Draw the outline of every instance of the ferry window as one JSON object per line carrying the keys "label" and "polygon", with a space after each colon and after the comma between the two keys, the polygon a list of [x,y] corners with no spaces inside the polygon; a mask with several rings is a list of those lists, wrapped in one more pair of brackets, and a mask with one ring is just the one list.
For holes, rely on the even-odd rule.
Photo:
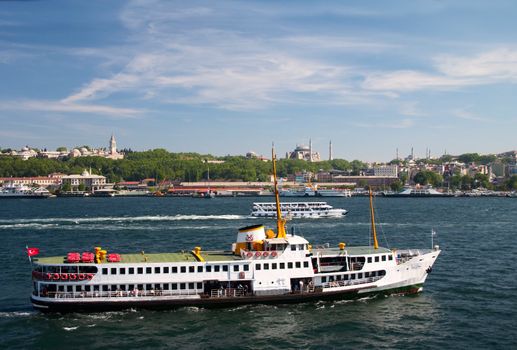
{"label": "ferry window", "polygon": [[375,262],[379,262],[379,256],[376,256],[375,258]]}
{"label": "ferry window", "polygon": [[384,276],[386,273],[386,271],[382,270],[383,271],[379,271],[379,276]]}
{"label": "ferry window", "polygon": [[264,263],[264,270],[269,270],[269,263]]}
{"label": "ferry window", "polygon": [[391,262],[393,260],[393,256],[391,255],[389,255],[388,258]]}
{"label": "ferry window", "polygon": [[370,277],[370,273],[369,272],[365,272],[364,276],[365,274],[365,278],[366,278]]}
{"label": "ferry window", "polygon": [[212,268],[212,266],[208,265],[206,267],[206,272],[211,272]]}
{"label": "ferry window", "polygon": [[166,284],[163,285],[163,290],[169,290],[169,284],[168,283]]}
{"label": "ferry window", "polygon": [[152,284],[146,284],[146,290],[148,291],[152,289],[153,289],[152,286]]}
{"label": "ferry window", "polygon": [[296,251],[296,245],[291,245],[291,249],[292,251]]}
{"label": "ferry window", "polygon": [[302,251],[304,250],[304,244],[300,244],[298,249]]}
{"label": "ferry window", "polygon": [[364,276],[363,275],[362,273],[358,273],[358,279],[360,279]]}
{"label": "ferry window", "polygon": [[108,287],[108,285],[103,285],[102,287],[102,291],[106,291],[105,292],[109,290]]}
{"label": "ferry window", "polygon": [[177,290],[178,288],[177,284],[176,283],[172,283],[171,286],[171,290]]}
{"label": "ferry window", "polygon": [[309,263],[306,261],[304,261],[303,266],[304,268],[308,268],[309,267]]}
{"label": "ferry window", "polygon": [[301,268],[301,261],[300,263],[299,261],[295,263],[296,268]]}
{"label": "ferry window", "polygon": [[117,273],[117,269],[115,268],[111,268],[111,275],[116,275]]}
{"label": "ferry window", "polygon": [[139,274],[143,274],[143,269],[144,268],[140,267],[138,268],[137,269],[137,273]]}
{"label": "ferry window", "polygon": [[368,257],[367,261],[368,263],[372,263],[372,257]]}
{"label": "ferry window", "polygon": [[150,267],[146,267],[146,274],[151,274],[152,272],[152,268]]}
{"label": "ferry window", "polygon": [[203,283],[199,282],[197,284],[197,289],[200,289],[198,290],[202,289],[202,284]]}
{"label": "ferry window", "polygon": [[135,285],[131,284],[129,285],[128,286],[128,290],[130,291],[134,290],[134,286]]}
{"label": "ferry window", "polygon": [[119,288],[120,286],[120,290],[125,291],[126,290],[126,286],[124,285],[120,285]]}
{"label": "ferry window", "polygon": [[222,267],[224,272],[227,272],[228,270],[228,265],[223,265]]}
{"label": "ferry window", "polygon": [[256,264],[255,267],[256,270],[261,270],[261,264]]}
{"label": "ferry window", "polygon": [[233,271],[236,272],[240,271],[239,270],[239,265],[234,265],[233,267]]}
{"label": "ferry window", "polygon": [[334,276],[330,276],[329,278],[329,282],[333,282],[334,280]]}
{"label": "ferry window", "polygon": [[321,279],[322,283],[324,283],[328,280],[327,279],[326,277],[322,277]]}
{"label": "ferry window", "polygon": [[178,271],[177,267],[176,266],[172,266],[174,267],[171,267],[171,273],[177,273]]}
{"label": "ferry window", "polygon": [[272,263],[272,269],[277,269],[277,263]]}
{"label": "ferry window", "polygon": [[188,285],[188,289],[194,289],[194,283],[189,283]]}
{"label": "ferry window", "polygon": [[67,292],[73,292],[73,286],[69,286],[71,285],[67,286]]}
{"label": "ferry window", "polygon": [[107,275],[108,273],[108,268],[102,268],[102,273],[103,275]]}
{"label": "ferry window", "polygon": [[280,263],[280,269],[285,269],[285,263],[281,262],[283,263]]}
{"label": "ferry window", "polygon": [[143,290],[144,289],[143,284],[138,284],[137,289],[139,290]]}
{"label": "ferry window", "polygon": [[186,267],[185,266],[181,266],[180,268],[180,272],[182,273],[186,273]]}
{"label": "ferry window", "polygon": [[220,270],[220,266],[218,265],[214,265],[214,272],[219,272]]}
{"label": "ferry window", "polygon": [[292,269],[293,267],[293,263],[292,262],[288,262],[288,269]]}
{"label": "ferry window", "polygon": [[161,289],[161,285],[159,284],[155,284],[154,288],[157,290],[160,290]]}
{"label": "ferry window", "polygon": [[343,278],[342,277],[341,275],[337,275],[336,278],[337,281],[339,281]]}
{"label": "ferry window", "polygon": [[126,273],[126,269],[124,268],[120,268],[119,273],[120,274],[125,274]]}
{"label": "ferry window", "polygon": [[386,261],[386,255],[383,255],[382,257],[382,261]]}
{"label": "ferry window", "polygon": [[85,289],[86,292],[90,292],[91,290],[91,286],[87,285],[86,284]]}
{"label": "ferry window", "polygon": [[169,273],[169,267],[163,267],[163,273]]}
{"label": "ferry window", "polygon": [[345,275],[343,276],[344,278],[342,279],[347,280],[349,279],[349,275]]}
{"label": "ferry window", "polygon": [[154,273],[159,274],[160,272],[160,267],[155,267],[154,272]]}
{"label": "ferry window", "polygon": [[130,274],[134,274],[134,269],[135,268],[131,267],[129,268],[128,269],[128,273]]}
{"label": "ferry window", "polygon": [[249,271],[249,265],[243,265],[243,271]]}
{"label": "ferry window", "polygon": [[351,278],[352,280],[356,279],[356,275],[355,274],[351,274]]}
{"label": "ferry window", "polygon": [[186,289],[186,284],[184,283],[180,283],[180,289],[182,289],[182,290]]}
{"label": "ferry window", "polygon": [[194,273],[195,271],[195,267],[193,266],[189,266],[189,273]]}

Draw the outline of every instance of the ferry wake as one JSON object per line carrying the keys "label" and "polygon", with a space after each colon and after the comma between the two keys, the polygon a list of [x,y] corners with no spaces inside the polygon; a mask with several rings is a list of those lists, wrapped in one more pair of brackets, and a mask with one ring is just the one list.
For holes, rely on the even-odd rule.
{"label": "ferry wake", "polygon": [[64,257],[37,257],[40,249],[28,248],[28,253],[32,260],[32,275],[33,287],[31,301],[34,308],[44,312],[83,312],[140,308],[162,309],[183,306],[221,307],[243,304],[264,303],[289,303],[309,301],[357,298],[375,294],[407,294],[420,292],[440,252],[439,246],[428,249],[392,250],[378,246],[375,230],[373,208],[371,204],[373,246],[348,247],[343,241],[333,246],[313,246],[304,237],[286,233],[286,222],[281,211],[276,174],[276,158],[273,150],[273,170],[275,185],[276,212],[276,232],[261,224],[239,228],[236,240],[229,251],[203,251],[199,246],[188,252],[150,254],[145,252],[134,254],[109,253],[98,246],[94,252],[70,252]]}

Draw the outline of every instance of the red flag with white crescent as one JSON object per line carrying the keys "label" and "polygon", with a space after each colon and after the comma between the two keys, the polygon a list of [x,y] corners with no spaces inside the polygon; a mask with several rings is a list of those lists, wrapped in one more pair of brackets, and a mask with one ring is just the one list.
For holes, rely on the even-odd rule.
{"label": "red flag with white crescent", "polygon": [[27,253],[29,257],[31,257],[39,254],[39,248],[30,247],[30,249],[28,246],[27,251]]}

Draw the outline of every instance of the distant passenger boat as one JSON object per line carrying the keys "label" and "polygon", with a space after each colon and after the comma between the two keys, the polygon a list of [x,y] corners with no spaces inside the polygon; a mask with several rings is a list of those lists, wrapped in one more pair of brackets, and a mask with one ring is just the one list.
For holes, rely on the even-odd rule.
{"label": "distant passenger boat", "polygon": [[0,188],[0,198],[24,198],[39,199],[55,197],[55,195],[51,194],[48,190],[42,187],[38,188],[32,188],[25,185],[15,185],[9,184]]}
{"label": "distant passenger boat", "polygon": [[444,192],[440,192],[431,187],[420,188],[412,187],[405,187],[402,191],[394,193],[392,192],[382,192],[382,195],[389,197],[451,197],[455,195],[449,192],[445,193]]}
{"label": "distant passenger boat", "polygon": [[311,186],[307,186],[303,188],[289,189],[283,189],[279,191],[279,195],[283,197],[312,197],[316,196],[316,189]]}
{"label": "distant passenger boat", "polygon": [[317,196],[326,197],[351,197],[351,191],[347,189],[343,190],[331,189],[318,189],[316,193]]}
{"label": "distant passenger boat", "polygon": [[[335,209],[330,205],[325,202],[285,202],[280,204],[280,208],[283,216],[294,218],[312,218],[335,217],[341,217],[347,214],[349,212],[344,209]],[[273,203],[253,203],[251,215],[253,217],[265,217],[276,218],[277,215],[276,210],[276,203],[272,202]]]}

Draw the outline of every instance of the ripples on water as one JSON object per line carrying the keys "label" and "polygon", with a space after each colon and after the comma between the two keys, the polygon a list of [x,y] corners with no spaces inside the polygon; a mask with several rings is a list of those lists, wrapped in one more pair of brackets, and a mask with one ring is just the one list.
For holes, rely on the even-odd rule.
{"label": "ripples on water", "polygon": [[[386,237],[390,247],[406,248],[430,247],[430,233],[433,228],[438,232],[435,243],[440,244],[443,251],[421,295],[380,297],[350,301],[322,302],[283,306],[247,306],[218,310],[184,308],[168,311],[133,310],[92,314],[43,315],[32,310],[29,303],[30,287],[30,268],[24,250],[25,245],[40,247],[43,255],[60,255],[73,250],[84,251],[100,245],[111,251],[124,252],[142,251],[155,252],[188,249],[199,244],[205,249],[228,249],[239,227],[257,223],[262,220],[247,218],[254,198],[234,198],[207,200],[183,198],[71,198],[39,201],[17,200],[0,202],[0,233],[4,247],[0,259],[2,290],[0,297],[0,348],[7,348],[162,348],[233,348],[256,349],[287,348],[410,348],[507,349],[517,347],[515,258],[517,251],[514,244],[516,232],[514,216],[517,211],[517,200],[504,198],[393,199],[379,198],[377,204],[382,243]],[[345,242],[352,245],[369,243],[369,232],[367,198],[329,199],[330,204],[347,209],[351,212],[343,219],[305,220],[290,222],[297,232],[316,244]]]}

